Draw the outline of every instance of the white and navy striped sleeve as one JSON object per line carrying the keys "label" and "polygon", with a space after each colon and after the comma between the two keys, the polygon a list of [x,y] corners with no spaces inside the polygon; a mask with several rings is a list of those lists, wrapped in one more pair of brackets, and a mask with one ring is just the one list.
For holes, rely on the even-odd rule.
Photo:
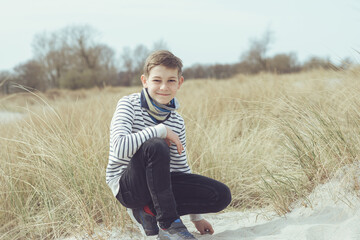
{"label": "white and navy striped sleeve", "polygon": [[[161,124],[154,126],[147,127],[135,133],[132,132],[135,119],[135,113],[133,104],[128,97],[123,97],[125,98],[120,99],[117,105],[116,110],[112,119],[110,129],[110,143],[113,148],[113,153],[118,159],[131,158],[145,141],[149,140],[148,139],[156,137],[165,138],[166,134],[165,126]],[[165,130],[165,137],[164,134],[164,128]]]}
{"label": "white and navy striped sleeve", "polygon": [[185,128],[184,121],[181,116],[175,113],[174,113],[171,118],[164,122],[164,124],[171,128],[178,136],[184,148],[184,149],[181,154],[178,153],[177,148],[175,144],[170,145],[170,156],[171,160],[170,163],[170,167],[171,171],[176,172],[192,173],[187,162],[186,149],[186,141]]}
{"label": "white and navy striped sleeve", "polygon": [[186,135],[185,126],[184,123],[179,134],[179,138],[184,148],[184,150],[180,156],[179,160],[178,158],[179,163],[181,163],[181,168],[177,170],[182,171],[187,173],[191,173],[191,168],[190,170],[188,163],[187,164],[186,148],[187,150],[186,143]]}

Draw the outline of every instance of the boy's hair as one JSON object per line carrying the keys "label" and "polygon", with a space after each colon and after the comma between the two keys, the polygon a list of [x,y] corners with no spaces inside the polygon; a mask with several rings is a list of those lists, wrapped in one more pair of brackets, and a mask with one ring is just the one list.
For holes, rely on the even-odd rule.
{"label": "boy's hair", "polygon": [[144,67],[144,73],[146,77],[148,77],[151,69],[155,67],[155,66],[162,65],[169,68],[177,68],[179,77],[182,75],[182,69],[183,65],[181,59],[177,57],[169,51],[165,50],[159,50],[150,54],[146,60]]}

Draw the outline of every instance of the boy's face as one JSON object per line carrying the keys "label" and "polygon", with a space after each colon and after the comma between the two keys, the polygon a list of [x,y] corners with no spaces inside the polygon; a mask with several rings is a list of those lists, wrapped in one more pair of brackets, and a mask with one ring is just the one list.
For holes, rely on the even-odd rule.
{"label": "boy's face", "polygon": [[168,68],[162,65],[158,65],[151,69],[148,78],[144,75],[141,76],[141,80],[144,88],[147,88],[149,93],[150,97],[159,103],[164,104],[168,104],[175,96],[177,91],[181,86],[184,80],[184,79],[181,75],[180,79],[178,73],[178,68]]}

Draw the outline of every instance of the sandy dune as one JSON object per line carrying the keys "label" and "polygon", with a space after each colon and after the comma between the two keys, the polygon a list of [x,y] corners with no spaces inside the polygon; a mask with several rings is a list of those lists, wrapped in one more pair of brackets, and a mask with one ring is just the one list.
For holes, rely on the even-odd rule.
{"label": "sandy dune", "polygon": [[3,123],[5,123],[17,120],[23,117],[23,114],[15,112],[12,112],[0,110],[0,124]]}
{"label": "sandy dune", "polygon": [[[299,240],[360,240],[360,194],[359,190],[360,182],[360,164],[356,163],[340,169],[330,181],[324,184],[319,186],[308,196],[308,200],[311,204],[306,207],[300,202],[293,205],[293,211],[280,218],[273,212],[263,209],[257,211],[239,212],[230,212],[215,214],[209,214],[205,215],[206,219],[211,222],[215,230],[215,235],[202,235],[196,234],[196,230],[187,217],[183,218],[184,222],[197,238],[204,240],[208,239],[235,240],[239,239],[248,240],[282,240],[280,239]],[[98,234],[107,239],[112,240],[119,239],[123,240],[138,239],[156,239],[156,237],[151,237],[143,238],[138,232],[131,232],[121,233],[120,229],[114,229],[114,231]],[[77,238],[68,238],[68,240],[73,239]]]}

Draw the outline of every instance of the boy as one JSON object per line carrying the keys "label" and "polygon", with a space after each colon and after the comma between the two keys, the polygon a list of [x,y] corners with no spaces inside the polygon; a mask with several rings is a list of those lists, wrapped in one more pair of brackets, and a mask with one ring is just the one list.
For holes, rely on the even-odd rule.
{"label": "boy", "polygon": [[208,233],[213,234],[213,227],[199,214],[220,211],[227,207],[231,200],[230,189],[225,185],[212,179],[191,173],[186,158],[186,146],[185,127],[183,118],[175,110],[180,106],[175,97],[183,82],[181,60],[170,52],[161,50],[153,53],[147,58],[144,68],[144,73],[141,77],[143,88],[142,92],[126,96],[119,100],[110,127],[110,146],[109,161],[106,172],[106,180],[113,193],[123,206],[128,207],[128,212],[132,219],[139,227],[143,234],[149,235],[158,235],[158,239],[197,239],[186,229],[179,216],[190,214],[190,218],[199,232],[203,234]]}

